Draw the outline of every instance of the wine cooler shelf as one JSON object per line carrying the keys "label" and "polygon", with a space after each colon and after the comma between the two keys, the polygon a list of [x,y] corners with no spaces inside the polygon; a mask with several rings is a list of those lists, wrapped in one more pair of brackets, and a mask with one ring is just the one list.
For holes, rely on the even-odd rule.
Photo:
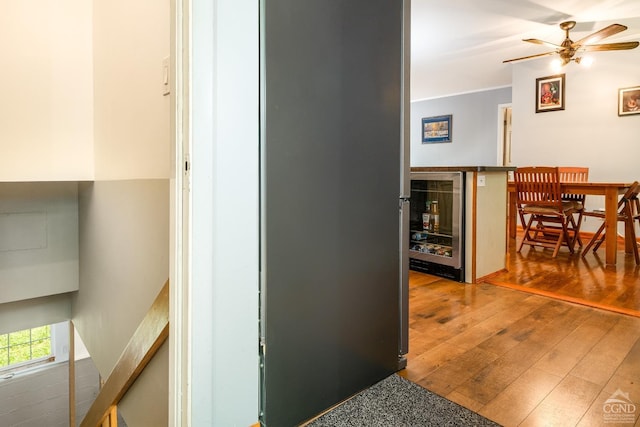
{"label": "wine cooler shelf", "polygon": [[430,232],[411,230],[410,251],[429,254],[446,257],[452,257],[453,252],[452,243],[452,236]]}

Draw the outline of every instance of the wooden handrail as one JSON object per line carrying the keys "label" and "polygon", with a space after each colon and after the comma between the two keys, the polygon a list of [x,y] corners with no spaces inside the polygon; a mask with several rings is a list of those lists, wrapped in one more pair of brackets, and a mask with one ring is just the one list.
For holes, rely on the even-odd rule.
{"label": "wooden handrail", "polygon": [[169,280],[165,284],[122,353],[119,359],[94,402],[81,423],[81,427],[93,427],[100,426],[104,418],[109,415],[111,408],[119,402],[167,338],[169,333]]}

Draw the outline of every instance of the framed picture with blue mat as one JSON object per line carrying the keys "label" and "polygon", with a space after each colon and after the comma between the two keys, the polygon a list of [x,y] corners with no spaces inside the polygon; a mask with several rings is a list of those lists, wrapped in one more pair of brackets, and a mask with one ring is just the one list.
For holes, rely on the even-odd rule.
{"label": "framed picture with blue mat", "polygon": [[443,116],[438,116],[422,118],[422,124],[421,128],[422,136],[422,144],[431,143],[448,143],[452,142],[452,115],[441,115]]}

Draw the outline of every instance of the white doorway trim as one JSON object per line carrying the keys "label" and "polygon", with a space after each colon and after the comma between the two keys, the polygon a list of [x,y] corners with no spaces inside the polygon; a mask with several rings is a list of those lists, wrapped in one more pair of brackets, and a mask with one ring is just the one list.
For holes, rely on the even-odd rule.
{"label": "white doorway trim", "polygon": [[505,110],[512,108],[512,103],[507,103],[503,104],[498,104],[497,125],[497,166],[509,166],[504,161],[505,147],[504,149],[505,133],[504,131],[505,127],[504,123],[505,117]]}
{"label": "white doorway trim", "polygon": [[254,425],[259,419],[258,309],[259,305],[259,31],[260,2],[252,0],[170,0],[175,4],[172,19],[172,47],[176,49],[174,64],[181,92],[177,91],[173,112],[174,162],[171,208],[171,265],[172,295],[170,345],[170,425]]}
{"label": "white doorway trim", "polygon": [[191,332],[190,311],[189,249],[190,176],[190,169],[185,162],[189,159],[190,145],[189,92],[190,81],[189,74],[189,60],[190,2],[186,0],[172,0],[170,8],[171,31],[170,52],[170,83],[171,113],[170,123],[172,146],[172,178],[170,182],[170,315],[171,331],[169,335],[169,394],[168,398],[169,414],[168,426],[191,426],[191,358],[190,354]]}

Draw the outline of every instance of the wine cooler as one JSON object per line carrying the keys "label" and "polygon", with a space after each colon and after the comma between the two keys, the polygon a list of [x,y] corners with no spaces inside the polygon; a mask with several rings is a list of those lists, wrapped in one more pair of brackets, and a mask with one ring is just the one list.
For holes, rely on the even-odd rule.
{"label": "wine cooler", "polygon": [[464,283],[464,235],[463,231],[464,205],[463,201],[464,195],[464,172],[411,172],[409,259],[409,265],[411,269],[437,275]]}

